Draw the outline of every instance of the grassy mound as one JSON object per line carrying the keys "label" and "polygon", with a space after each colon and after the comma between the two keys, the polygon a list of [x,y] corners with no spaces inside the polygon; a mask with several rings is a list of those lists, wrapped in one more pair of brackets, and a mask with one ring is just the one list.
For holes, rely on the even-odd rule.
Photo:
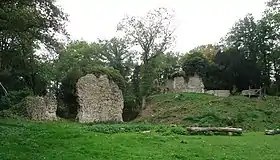
{"label": "grassy mound", "polygon": [[144,122],[157,123],[180,124],[188,126],[225,126],[240,127],[252,131],[262,131],[267,128],[274,128],[280,126],[280,97],[267,97],[264,99],[250,98],[239,96],[234,96],[226,98],[216,97],[211,95],[203,94],[184,93],[180,94],[171,94],[156,95],[149,98],[147,106],[136,121]]}
{"label": "grassy mound", "polygon": [[166,160],[180,160],[184,159],[201,160],[209,159],[218,160],[250,160],[262,160],[265,156],[265,159],[279,159],[280,136],[266,136],[262,133],[248,133],[239,137],[217,136],[188,136],[177,134],[162,135],[160,129],[159,132],[143,133],[142,130],[158,128],[165,130],[166,128],[156,125],[122,124],[111,124],[83,125],[72,123],[59,122],[53,123],[39,123],[20,121],[12,121],[0,120],[0,159],[3,160],[58,160],[62,159],[67,160],[77,159],[100,160],[114,159],[121,160],[128,160],[126,159],[137,160],[157,159]]}

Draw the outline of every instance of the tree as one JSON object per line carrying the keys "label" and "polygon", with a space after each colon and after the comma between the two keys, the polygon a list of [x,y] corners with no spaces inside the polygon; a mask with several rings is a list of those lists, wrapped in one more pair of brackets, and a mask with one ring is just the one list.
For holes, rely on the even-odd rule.
{"label": "tree", "polygon": [[102,45],[101,45],[97,43],[92,43],[90,44],[84,41],[73,41],[67,45],[66,48],[61,51],[57,60],[55,60],[56,76],[57,81],[61,81],[71,70],[79,68],[84,70],[92,67],[99,66],[103,66],[106,64],[100,58],[103,51]]}
{"label": "tree", "polygon": [[182,68],[188,78],[188,76],[194,76],[192,75],[197,74],[202,77],[206,77],[205,76],[207,72],[207,68],[209,67],[209,61],[206,57],[205,55],[204,55],[200,52],[193,52],[195,53],[187,54],[182,58]]}
{"label": "tree", "polygon": [[179,57],[180,59],[179,53],[167,52],[169,53],[162,54],[153,59],[153,67],[155,71],[155,75],[156,75],[155,79],[160,87],[161,86],[162,86],[172,74],[180,70]]}
{"label": "tree", "polygon": [[213,59],[217,53],[219,49],[219,46],[211,44],[206,44],[208,45],[201,45],[191,50],[190,53],[199,52],[200,52],[206,56],[209,60],[213,60]]}
{"label": "tree", "polygon": [[105,61],[109,66],[115,68],[113,69],[119,70],[120,73],[126,80],[131,73],[131,69],[133,66],[133,60],[135,56],[135,54],[133,51],[129,51],[129,47],[127,43],[124,39],[116,38],[111,38],[113,39],[101,41],[102,46],[101,59]]}
{"label": "tree", "polygon": [[252,14],[247,14],[244,19],[241,19],[237,22],[226,36],[224,40],[224,43],[225,47],[230,48],[236,48],[240,50],[244,55],[247,59],[251,59],[253,61],[257,63],[258,49],[259,43],[257,39],[258,37],[257,29],[257,25]]}
{"label": "tree", "polygon": [[58,34],[66,35],[65,26],[65,22],[67,22],[67,16],[60,8],[55,5],[53,0],[12,0],[10,1],[1,1],[0,3],[1,7],[0,12],[1,21],[0,30],[2,36],[1,49],[4,50],[11,49],[10,45],[15,44],[20,44],[28,42],[34,45],[38,42],[40,42],[46,45],[50,48],[54,48],[58,46],[58,39],[54,37]]}
{"label": "tree", "polygon": [[150,92],[152,85],[151,85],[154,78],[152,64],[150,64],[153,58],[167,50],[171,46],[175,39],[173,34],[176,29],[172,26],[173,18],[174,18],[172,14],[170,14],[166,8],[161,8],[148,12],[147,16],[141,17],[128,17],[124,18],[122,22],[118,26],[118,30],[125,32],[125,37],[131,44],[139,47],[142,49],[141,56],[143,63],[142,73],[141,80],[141,94],[144,98]]}
{"label": "tree", "polygon": [[[55,36],[59,34],[62,35],[67,35],[65,28],[65,22],[67,22],[67,15],[59,8],[55,5],[53,0],[12,0],[10,1],[1,1],[0,4],[0,46],[0,79],[9,92],[18,91],[27,91],[29,94],[42,95],[46,93],[46,88],[49,82],[44,75],[39,72],[42,61],[40,57],[35,54],[35,50],[39,48],[40,45],[44,45],[48,49],[54,50],[61,46],[58,40]],[[19,97],[20,101],[23,97]],[[28,91],[31,90],[31,93]]]}
{"label": "tree", "polygon": [[147,16],[141,17],[128,17],[124,18],[122,22],[118,26],[118,30],[125,32],[125,36],[131,44],[135,45],[140,46],[143,51],[142,54],[142,58],[145,65],[155,56],[160,53],[162,53],[167,50],[174,41],[174,37],[173,32],[174,34],[175,29],[172,25],[173,19],[174,19],[173,15],[169,13],[169,11],[165,8],[161,8],[148,12]]}
{"label": "tree", "polygon": [[8,90],[17,90],[21,88],[28,87],[32,89],[34,94],[37,94],[36,87],[40,84],[36,83],[38,76],[38,66],[40,63],[40,58],[35,55],[35,50],[40,46],[37,44],[43,44],[52,49],[56,48],[60,45],[58,41],[55,37],[56,34],[61,34],[66,35],[65,27],[65,23],[67,20],[67,16],[63,13],[61,9],[54,5],[53,0],[47,0],[45,1],[41,0],[37,1],[33,0],[27,1],[11,0],[13,1],[0,1],[1,8],[0,11],[1,22],[0,29],[0,65],[1,75],[6,76],[0,79],[7,79],[7,81],[3,83],[7,86]]}
{"label": "tree", "polygon": [[268,37],[267,35],[266,43],[269,47],[271,53],[270,54],[271,66],[272,70],[271,72],[273,79],[274,77],[276,88],[276,92],[279,92],[280,88],[280,42],[279,44],[280,34],[279,32],[280,28],[280,11],[279,6],[280,6],[279,2],[280,2],[279,0],[271,0],[267,2],[267,7],[262,18],[263,26],[266,26],[268,33],[267,31]]}
{"label": "tree", "polygon": [[216,81],[220,81],[221,88],[219,89],[233,89],[234,85],[238,90],[248,89],[248,86],[255,87],[257,87],[256,88],[260,86],[260,71],[258,67],[252,60],[246,59],[243,54],[242,52],[235,48],[228,48],[230,49],[226,49],[222,52],[220,52],[214,57],[214,62],[218,68],[218,73],[221,73],[216,77]]}
{"label": "tree", "polygon": [[[270,84],[271,68],[271,43],[274,39],[271,33],[273,32],[272,26],[268,25],[270,23],[264,18],[258,21],[255,21],[253,15],[249,14],[243,19],[239,20],[227,35],[225,39],[225,43],[224,43],[227,48],[234,48],[238,50],[238,53],[242,54],[241,58],[244,58],[253,66],[260,69],[261,77],[261,84],[264,88],[268,88]],[[258,78],[253,83],[258,85]],[[246,70],[246,68],[243,69]]]}

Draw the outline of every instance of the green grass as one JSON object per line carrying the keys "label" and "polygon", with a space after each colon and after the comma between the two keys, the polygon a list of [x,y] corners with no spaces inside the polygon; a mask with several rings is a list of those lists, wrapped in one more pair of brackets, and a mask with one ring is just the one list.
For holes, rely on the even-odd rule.
{"label": "green grass", "polygon": [[[279,159],[280,151],[280,136],[266,136],[262,133],[247,133],[242,136],[192,136],[180,135],[180,132],[174,132],[170,134],[162,134],[173,128],[178,129],[178,127],[164,126],[159,126],[140,124],[112,124],[82,125],[74,123],[61,122],[51,123],[40,123],[20,121],[16,121],[0,120],[0,159],[3,160],[64,160],[125,160],[145,160],[149,159],[174,160],[260,160],[275,160]],[[153,132],[144,134],[142,131],[150,128]]]}
{"label": "green grass", "polygon": [[150,97],[147,101],[147,107],[136,121],[153,123],[162,124],[160,123],[175,124],[180,124],[188,126],[226,126],[239,127],[251,131],[262,131],[265,129],[275,128],[280,126],[280,97],[268,97],[264,100],[255,98],[250,98],[239,96],[234,96],[226,98],[216,97],[211,95],[186,93],[180,94],[170,93],[168,94],[163,94]]}

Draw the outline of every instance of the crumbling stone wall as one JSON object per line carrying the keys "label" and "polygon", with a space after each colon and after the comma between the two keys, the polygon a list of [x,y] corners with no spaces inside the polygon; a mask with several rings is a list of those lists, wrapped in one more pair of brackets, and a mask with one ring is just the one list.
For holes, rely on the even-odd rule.
{"label": "crumbling stone wall", "polygon": [[48,120],[51,121],[57,120],[56,112],[57,108],[57,104],[56,100],[54,96],[49,95],[44,97],[38,97],[40,96],[34,97],[32,96],[26,97],[25,102],[27,104],[25,104],[28,117],[33,120],[40,121]]}
{"label": "crumbling stone wall", "polygon": [[191,77],[190,76],[188,82],[185,81],[184,77],[174,77],[174,79],[172,80],[168,80],[167,82],[167,86],[166,86],[170,91],[177,92],[189,92],[200,93],[204,93],[204,85],[202,79],[197,75],[195,75]]}
{"label": "crumbling stone wall", "polygon": [[77,116],[77,120],[81,123],[100,122],[106,122],[110,121],[121,122],[123,121],[122,117],[122,113],[124,105],[124,102],[122,92],[119,88],[117,84],[112,81],[108,79],[107,75],[101,75],[98,79],[94,74],[89,74],[80,78],[76,84],[77,92],[79,107]]}
{"label": "crumbling stone wall", "polygon": [[190,76],[187,84],[187,88],[186,92],[202,93],[204,93],[204,85],[202,79],[203,78],[201,78],[197,75],[195,75],[191,77]]}
{"label": "crumbling stone wall", "polygon": [[187,88],[187,85],[186,85],[184,77],[175,77],[173,83],[173,90],[177,92],[185,92]]}

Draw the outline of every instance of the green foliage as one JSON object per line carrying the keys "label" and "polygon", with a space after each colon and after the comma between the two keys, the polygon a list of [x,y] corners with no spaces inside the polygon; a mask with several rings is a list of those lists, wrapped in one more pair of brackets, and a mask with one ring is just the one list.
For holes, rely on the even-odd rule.
{"label": "green foliage", "polygon": [[50,79],[48,79],[47,73],[42,72],[45,64],[42,59],[42,57],[36,55],[34,52],[42,46],[47,49],[52,51],[61,47],[56,36],[55,35],[60,34],[61,36],[67,34],[64,27],[67,20],[67,15],[64,14],[60,8],[56,6],[53,0],[13,0],[11,1],[1,1],[0,15],[1,19],[0,30],[0,75],[1,83],[5,86],[9,93],[9,95],[5,97],[1,95],[1,109],[7,109],[20,102],[27,94],[44,95],[46,92],[47,87],[50,83]]}
{"label": "green foliage", "polygon": [[133,59],[135,55],[135,53],[131,51],[129,51],[129,48],[127,43],[128,42],[123,39],[115,38],[113,38],[109,40],[101,41],[102,46],[101,59],[107,62],[108,64],[108,66],[112,67],[120,72],[121,75],[126,79],[130,76],[132,67],[133,67]]}
{"label": "green foliage", "polygon": [[172,126],[171,131],[173,134],[182,135],[187,135],[186,129],[182,127],[173,127]]}
{"label": "green foliage", "polygon": [[[172,14],[165,8],[158,8],[147,13],[147,15],[143,17],[137,17],[133,16],[124,18],[122,22],[118,26],[118,30],[123,32],[125,35],[125,39],[128,39],[129,44],[140,47],[142,49],[141,54],[142,65],[141,68],[141,76],[139,89],[140,91],[140,96],[136,100],[144,99],[152,93],[153,87],[153,81],[158,78],[156,65],[155,60],[162,54],[173,44],[174,36],[173,37],[174,29],[171,24],[172,24],[174,18]],[[163,72],[160,69],[158,72]]]}
{"label": "green foliage", "polygon": [[123,133],[129,133],[142,132],[153,133],[153,132],[164,135],[187,135],[187,133],[185,129],[183,127],[179,126],[175,126],[161,125],[157,126],[149,124],[97,124],[90,126],[89,130],[95,132],[110,134]]}
{"label": "green foliage", "polygon": [[215,70],[210,70],[209,74],[208,72],[208,77],[214,77],[215,80],[211,82],[213,83],[217,83],[219,87],[217,88],[222,89],[232,89],[234,85],[235,86],[240,90],[246,89],[250,86],[255,88],[259,88],[260,86],[260,76],[261,76],[259,67],[252,60],[245,58],[245,55],[241,52],[243,51],[233,48],[228,48],[230,49],[226,49],[222,52],[217,53],[217,54],[214,58],[214,66],[211,68]]}
{"label": "green foliage", "polygon": [[207,70],[207,69],[209,66],[209,61],[203,54],[199,52],[197,52],[190,54],[186,54],[182,59],[182,68],[185,73],[187,77],[192,76],[195,74],[197,74],[202,77],[205,77]]}
{"label": "green foliage", "polygon": [[217,53],[218,53],[219,49],[220,48],[216,45],[208,44],[206,45],[202,45],[195,48],[190,51],[190,53],[200,52],[201,53],[205,56],[210,60],[213,60]]}
{"label": "green foliage", "polygon": [[[237,48],[242,55],[247,61],[241,60],[245,66],[239,67],[244,71],[243,75],[248,74],[252,80],[250,83],[256,86],[262,85],[267,91],[270,86],[272,82],[271,79],[272,76],[277,77],[276,81],[279,81],[279,45],[277,42],[279,38],[279,30],[280,26],[279,15],[279,3],[273,0],[267,3],[267,8],[263,13],[263,17],[259,20],[256,21],[253,16],[254,15],[249,14],[244,18],[239,20],[230,31],[224,39],[224,43],[226,47]],[[248,67],[246,65],[249,65],[252,69],[247,71]],[[280,82],[276,82],[277,86]]]}
{"label": "green foliage", "polygon": [[3,110],[9,109],[16,105],[17,104],[18,104],[27,96],[31,94],[32,94],[30,90],[28,89],[24,89],[26,90],[14,91],[10,91],[7,96],[1,96],[0,103],[0,111]]}
{"label": "green foliage", "polygon": [[142,50],[141,55],[144,65],[148,64],[150,60],[151,60],[156,56],[163,53],[173,44],[174,40],[174,36],[173,34],[175,29],[171,25],[174,19],[174,15],[165,8],[159,8],[148,12],[145,16],[141,17],[137,17],[133,16],[129,17],[125,17],[122,21],[118,26],[118,30],[124,32],[126,39],[128,39],[131,44],[137,46],[141,47]]}
{"label": "green foliage", "polygon": [[[177,159],[188,159],[203,160],[211,158],[217,160],[231,159],[238,160],[250,159],[255,160],[262,160],[264,156],[267,159],[278,159],[279,151],[279,136],[266,136],[262,133],[245,133],[244,135],[236,137],[218,136],[185,136],[170,134],[172,135],[164,136],[156,132],[149,133],[125,132],[126,133],[106,134],[90,131],[91,126],[86,126],[73,123],[60,122],[44,123],[38,123],[23,121],[13,121],[1,120],[0,123],[0,151],[0,159],[16,159],[23,160],[28,159],[32,160],[45,159],[51,159],[55,160],[64,159],[98,159],[102,160],[111,159],[125,160],[130,159],[137,159],[141,160],[152,159],[172,160]],[[159,127],[154,125],[155,128]]]}
{"label": "green foliage", "polygon": [[153,63],[155,64],[154,66],[156,75],[155,79],[157,80],[158,84],[159,85],[163,85],[168,78],[175,72],[176,72],[180,69],[179,60],[180,56],[176,53],[169,52],[165,54],[161,54],[154,58]]}
{"label": "green foliage", "polygon": [[67,74],[73,70],[78,70],[76,69],[83,70],[88,70],[95,67],[100,66],[104,66],[104,64],[101,60],[100,57],[102,52],[102,48],[100,44],[94,43],[90,44],[84,41],[74,41],[67,45],[65,49],[61,51],[57,60],[56,59],[54,64],[55,70],[56,80],[59,81],[66,77]]}

